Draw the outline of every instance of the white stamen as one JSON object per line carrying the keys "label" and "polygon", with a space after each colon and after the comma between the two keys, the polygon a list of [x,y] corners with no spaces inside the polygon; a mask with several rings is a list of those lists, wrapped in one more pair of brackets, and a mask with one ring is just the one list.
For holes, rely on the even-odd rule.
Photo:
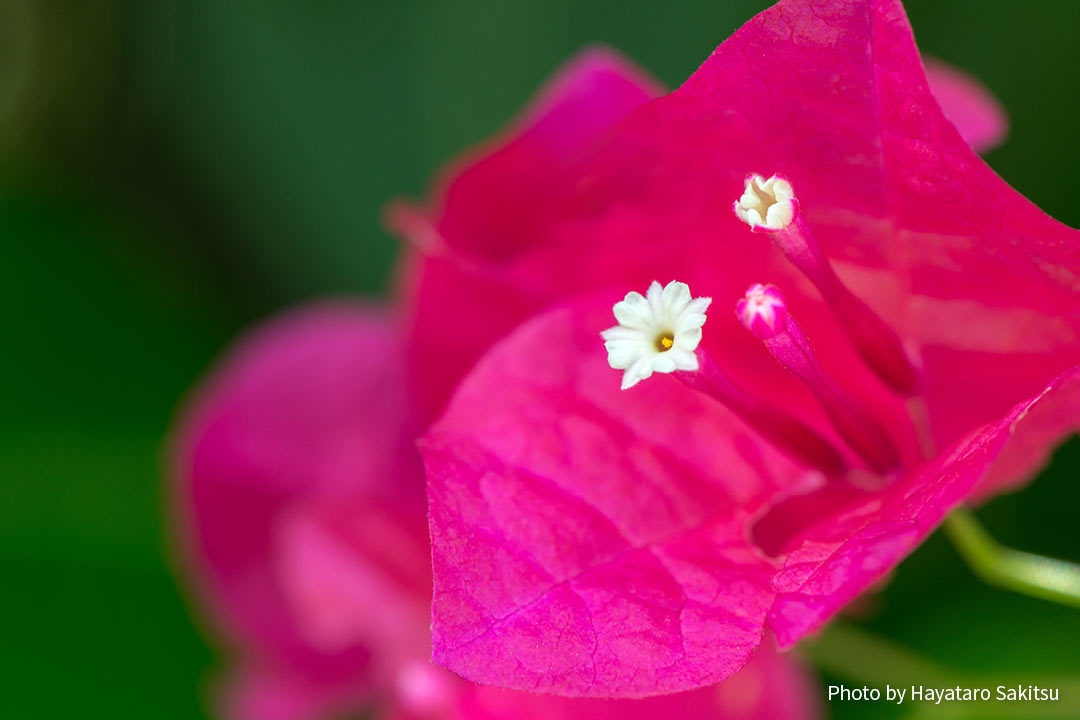
{"label": "white stamen", "polygon": [[751,229],[758,227],[769,230],[780,230],[786,228],[793,219],[797,205],[791,183],[776,174],[767,179],[756,173],[746,177],[744,193],[734,204],[734,211],[739,218],[750,225]]}
{"label": "white stamen", "polygon": [[614,304],[613,312],[619,324],[602,332],[610,367],[624,371],[621,388],[628,389],[655,372],[670,373],[676,370],[698,371],[698,362],[695,353],[702,336],[702,327],[706,319],[705,312],[711,302],[711,298],[692,298],[688,286],[684,283],[672,281],[665,287],[654,281],[649,287],[645,296],[635,292],[628,293],[624,300]]}

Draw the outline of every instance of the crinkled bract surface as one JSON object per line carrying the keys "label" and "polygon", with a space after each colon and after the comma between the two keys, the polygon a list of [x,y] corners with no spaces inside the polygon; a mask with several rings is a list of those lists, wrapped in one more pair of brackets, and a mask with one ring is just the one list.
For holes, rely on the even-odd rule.
{"label": "crinkled bract surface", "polygon": [[[1041,397],[1025,401],[934,460],[911,469],[883,492],[851,494],[794,538],[783,558],[767,558],[750,539],[760,512],[796,493],[814,471],[791,464],[732,415],[669,378],[657,378],[631,392],[620,392],[595,338],[607,318],[604,304],[556,309],[525,325],[488,355],[464,384],[423,444],[428,476],[436,583],[433,611],[434,660],[469,678],[501,685],[577,695],[641,696],[674,691],[722,680],[743,665],[768,627],[788,646],[819,625],[908,554],[977,485],[1028,410],[1075,396],[1080,386],[1074,375],[1061,378]],[[521,366],[522,357],[532,358],[543,370]]]}
{"label": "crinkled bract surface", "polygon": [[706,684],[736,671],[757,648],[771,595],[772,566],[758,554],[744,531],[753,512],[801,471],[746,430],[737,419],[677,385],[671,378],[652,379],[631,392],[621,392],[596,338],[611,312],[606,307],[584,321],[569,309],[528,324],[482,362],[425,442],[437,583],[433,611],[434,660],[468,677],[515,687],[577,695],[646,695]]}

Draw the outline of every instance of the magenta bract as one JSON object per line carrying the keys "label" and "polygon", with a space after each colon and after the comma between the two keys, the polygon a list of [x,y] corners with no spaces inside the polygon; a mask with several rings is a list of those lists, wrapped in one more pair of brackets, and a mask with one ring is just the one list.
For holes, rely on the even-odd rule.
{"label": "magenta bract", "polygon": [[609,700],[573,700],[472,685],[428,663],[431,584],[430,559],[419,458],[411,443],[397,444],[410,436],[407,396],[399,371],[403,354],[389,317],[355,305],[337,304],[299,311],[267,325],[242,344],[213,375],[188,408],[175,450],[181,548],[209,620],[239,656],[218,704],[225,717],[240,720],[317,720],[374,706],[378,717],[456,720],[551,720],[722,716],[754,720],[817,717],[817,705],[810,678],[796,664],[767,647],[728,687],[704,689],[638,703]]}
{"label": "magenta bract", "polygon": [[[1055,222],[1006,185],[977,156],[934,99],[899,0],[786,0],[746,23],[675,93],[639,106],[561,163],[560,185],[521,226],[502,225],[502,250],[455,266],[490,283],[468,317],[499,335],[508,329],[507,309],[557,305],[504,338],[475,366],[422,444],[427,468],[434,558],[433,658],[473,681],[570,695],[643,696],[693,688],[722,679],[743,665],[768,629],[787,647],[816,628],[913,550],[955,505],[1028,478],[1060,438],[1077,427],[1080,243],[1076,232]],[[610,306],[627,291],[675,279],[731,308],[753,282],[780,286],[824,370],[879,426],[892,453],[875,482],[841,485],[779,453],[738,418],[668,378],[657,376],[622,394],[597,334],[611,324]],[[845,286],[897,335],[918,377],[909,400],[881,382],[850,341],[859,336],[785,257],[730,212],[748,173],[784,174],[798,191],[799,211]],[[708,322],[701,346],[738,382],[843,446],[813,393],[779,365],[729,311]]]}
{"label": "magenta bract", "polygon": [[[901,559],[977,482],[983,495],[1027,477],[1078,412],[1075,381],[1062,381],[1032,406],[1029,398],[1075,361],[1076,315],[1065,268],[1076,268],[1075,237],[1007,189],[962,143],[983,146],[1004,127],[994,104],[947,100],[983,91],[947,70],[930,77],[955,131],[930,99],[899,3],[786,2],[755,19],[722,47],[684,87],[660,101],[658,84],[608,50],[590,49],[568,64],[505,136],[460,161],[438,186],[431,208],[393,207],[387,219],[410,241],[397,317],[344,303],[305,310],[272,323],[241,344],[203,386],[182,416],[173,452],[179,542],[199,602],[238,657],[222,699],[225,715],[242,720],[310,720],[373,704],[382,716],[455,718],[814,717],[818,707],[804,672],[762,640],[768,629],[789,645]],[[903,455],[903,470],[885,491],[872,492],[829,482],[777,449],[734,415],[667,377],[620,394],[599,342],[614,297],[675,276],[731,306],[752,281],[780,283],[827,367],[874,410]],[[732,218],[730,207],[746,172],[785,172],[797,182],[805,213],[839,273],[918,353],[935,438],[954,449],[925,464],[904,406],[861,362],[827,309],[778,253]],[[777,366],[726,309],[709,323],[703,344],[739,381],[843,448],[811,393]],[[416,432],[441,413],[464,373],[510,332],[475,368],[426,440],[434,562],[434,648],[428,634],[432,582]],[[540,696],[468,683],[426,662],[431,650],[441,663],[473,680],[564,695],[641,696],[700,686],[745,668],[718,686],[634,702]]]}
{"label": "magenta bract", "polygon": [[292,600],[282,581],[287,557],[281,543],[288,523],[312,501],[401,492],[396,500],[422,510],[423,498],[407,485],[398,490],[386,480],[407,473],[420,477],[406,436],[401,374],[389,360],[400,355],[398,335],[387,315],[345,303],[308,309],[289,316],[245,339],[187,405],[173,446],[174,497],[181,555],[211,624],[249,657],[225,701],[236,717],[268,720],[311,717],[357,701],[370,691],[370,650],[358,642],[340,642],[327,648],[296,622]]}

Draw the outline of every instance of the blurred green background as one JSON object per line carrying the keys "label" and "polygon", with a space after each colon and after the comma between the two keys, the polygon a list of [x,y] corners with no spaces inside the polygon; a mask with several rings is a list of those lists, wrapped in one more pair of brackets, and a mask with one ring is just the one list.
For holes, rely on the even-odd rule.
{"label": "blurred green background", "polygon": [[[326,292],[376,295],[385,289],[396,244],[378,224],[381,205],[396,194],[420,195],[433,172],[456,152],[498,130],[558,63],[584,44],[603,40],[625,52],[673,87],[687,77],[718,43],[767,3],[744,0],[667,0],[663,3],[560,0],[425,0],[333,2],[0,0],[0,299],[4,307],[0,359],[0,718],[204,718],[206,680],[221,661],[193,626],[171,576],[164,539],[165,505],[160,478],[162,443],[174,404],[214,357],[246,326],[286,306]],[[923,50],[976,73],[1003,101],[1011,115],[1011,138],[986,158],[999,173],[1051,214],[1073,226],[1080,224],[1080,203],[1069,174],[1080,164],[1077,118],[1080,77],[1080,3],[1073,0],[909,0],[908,11]],[[975,580],[938,535],[898,570],[895,582],[866,609],[868,626],[930,657],[969,671],[1080,673],[1080,613],[990,589]],[[1028,490],[995,501],[979,514],[997,538],[1022,548],[1079,561],[1080,441],[1061,448],[1052,467]],[[900,716],[882,703],[832,706],[835,717]]]}

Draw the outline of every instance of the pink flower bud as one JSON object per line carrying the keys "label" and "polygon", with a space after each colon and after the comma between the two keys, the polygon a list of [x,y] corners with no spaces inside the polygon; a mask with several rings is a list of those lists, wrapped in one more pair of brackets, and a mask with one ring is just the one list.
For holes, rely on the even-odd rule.
{"label": "pink flower bud", "polygon": [[785,300],[779,289],[775,286],[758,283],[748,288],[743,299],[739,300],[736,306],[736,313],[741,323],[757,337],[764,340],[774,337],[786,329],[788,318]]}

